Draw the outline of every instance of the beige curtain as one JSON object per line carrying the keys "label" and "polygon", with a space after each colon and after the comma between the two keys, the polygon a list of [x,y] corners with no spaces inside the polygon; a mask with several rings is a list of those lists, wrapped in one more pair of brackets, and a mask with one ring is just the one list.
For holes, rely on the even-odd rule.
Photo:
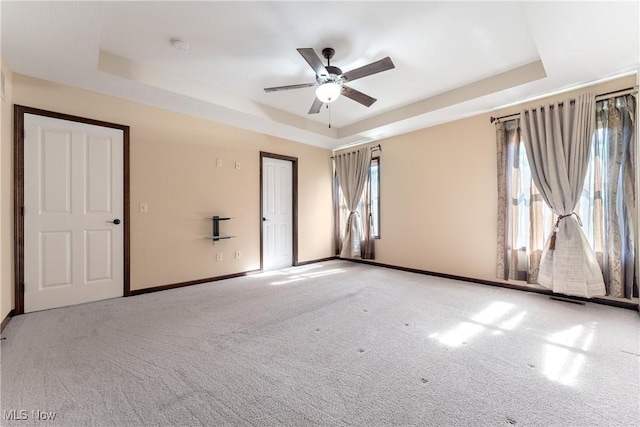
{"label": "beige curtain", "polygon": [[[358,204],[357,213],[358,217],[364,220],[360,222],[363,226],[360,232],[361,237],[360,246],[361,250],[360,255],[362,259],[375,259],[375,242],[372,211],[371,174],[370,172],[368,183],[365,187],[360,203]],[[336,173],[334,175],[334,233],[336,245],[336,255],[340,254],[342,250],[346,222],[350,212],[347,207],[345,199],[339,186]]]}
{"label": "beige curtain", "polygon": [[345,231],[340,257],[345,258],[357,258],[361,257],[361,219],[357,209],[367,183],[371,158],[371,151],[369,147],[364,147],[354,152],[350,152],[336,155],[335,160],[336,172],[340,189],[344,196],[349,213],[347,217]]}
{"label": "beige curtain", "polygon": [[496,123],[496,137],[498,181],[498,229],[496,278],[525,281],[529,283],[536,283],[545,238],[551,231],[554,219],[551,211],[546,205],[531,178],[531,172],[521,138],[518,119]]}
{"label": "beige curtain", "polygon": [[585,94],[575,100],[522,111],[520,117],[522,135],[534,182],[539,190],[541,196],[558,217],[552,233],[546,243],[543,251],[537,280],[540,284],[562,294],[590,297],[605,295],[606,291],[602,274],[594,253],[581,228],[580,218],[573,212],[581,195],[588,164],[591,141],[595,125],[595,98],[593,94]]}

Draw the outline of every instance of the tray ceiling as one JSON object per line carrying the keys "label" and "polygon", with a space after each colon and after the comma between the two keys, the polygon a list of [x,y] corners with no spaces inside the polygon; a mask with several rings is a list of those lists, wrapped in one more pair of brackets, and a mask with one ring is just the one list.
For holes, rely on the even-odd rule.
{"label": "tray ceiling", "polygon": [[[309,144],[331,148],[392,136],[432,125],[489,111],[510,103],[636,71],[639,65],[639,2],[218,2],[1,2],[2,19],[2,54],[15,72],[123,98]],[[264,87],[314,82],[314,73],[295,48],[313,47],[319,55],[323,47],[333,47],[336,52],[331,63],[347,71],[390,55],[396,68],[355,81],[350,86],[379,100],[368,108],[342,97],[316,115],[307,115],[315,96],[313,87],[265,94]],[[170,40],[176,36],[190,42],[187,52],[172,48]]]}

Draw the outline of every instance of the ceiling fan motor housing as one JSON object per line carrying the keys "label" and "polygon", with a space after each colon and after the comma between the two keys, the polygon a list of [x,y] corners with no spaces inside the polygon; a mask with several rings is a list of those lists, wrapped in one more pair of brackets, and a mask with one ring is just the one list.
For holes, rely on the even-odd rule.
{"label": "ceiling fan motor housing", "polygon": [[342,77],[342,71],[340,68],[333,66],[326,66],[326,68],[328,75],[324,74],[317,76],[317,84],[320,85],[330,82],[336,83],[341,85],[345,81]]}
{"label": "ceiling fan motor housing", "polygon": [[328,64],[325,68],[328,75],[323,73],[318,76],[318,84],[321,84],[329,82],[333,82],[339,84],[343,83],[344,80],[341,78],[342,74],[342,70],[338,67],[330,65],[330,60],[334,55],[336,51],[332,48],[324,48],[322,51],[323,58],[327,59]]}
{"label": "ceiling fan motor housing", "polygon": [[327,66],[326,68],[329,74],[330,75],[342,76],[342,71],[340,68],[333,66]]}

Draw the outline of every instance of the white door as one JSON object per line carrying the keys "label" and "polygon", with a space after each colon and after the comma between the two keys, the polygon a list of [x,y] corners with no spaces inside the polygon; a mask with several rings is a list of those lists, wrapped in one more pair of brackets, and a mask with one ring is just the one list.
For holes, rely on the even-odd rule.
{"label": "white door", "polygon": [[292,266],[293,261],[292,214],[293,203],[292,186],[292,162],[273,158],[262,157],[263,183],[263,213],[263,270],[273,270]]}
{"label": "white door", "polygon": [[123,172],[123,131],[119,130],[29,114],[25,114],[24,161],[24,311],[29,312],[122,296],[124,275]]}

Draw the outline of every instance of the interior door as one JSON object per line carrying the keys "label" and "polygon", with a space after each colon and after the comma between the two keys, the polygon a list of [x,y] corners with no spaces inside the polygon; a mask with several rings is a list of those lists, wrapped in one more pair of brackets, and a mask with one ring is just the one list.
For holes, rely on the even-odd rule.
{"label": "interior door", "polygon": [[122,296],[124,292],[124,236],[123,215],[124,211],[123,154],[123,130],[97,126],[25,113],[24,120],[24,311],[29,312]]}
{"label": "interior door", "polygon": [[262,192],[263,246],[263,271],[272,270],[293,266],[293,188],[292,184],[293,178],[293,170],[291,161],[267,157],[262,157],[262,181],[263,185]]}

